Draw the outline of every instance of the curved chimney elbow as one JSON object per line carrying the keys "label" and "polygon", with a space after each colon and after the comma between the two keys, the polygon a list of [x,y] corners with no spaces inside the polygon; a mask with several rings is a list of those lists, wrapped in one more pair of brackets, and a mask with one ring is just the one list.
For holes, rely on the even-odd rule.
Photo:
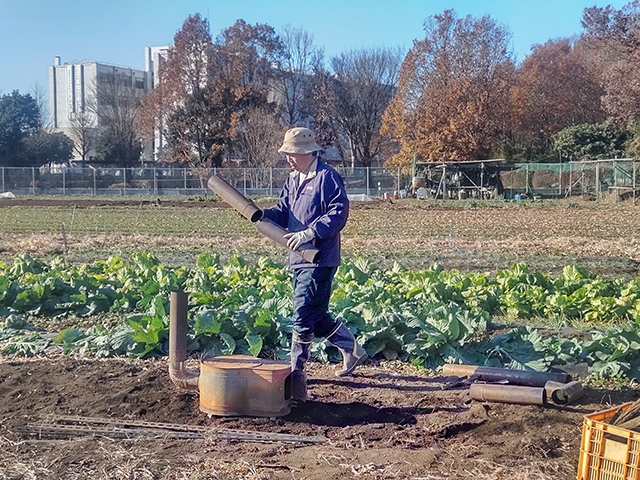
{"label": "curved chimney elbow", "polygon": [[178,368],[169,367],[169,376],[172,383],[176,386],[184,390],[197,391],[199,390],[198,384],[199,380],[199,373],[187,371],[183,361],[176,367]]}

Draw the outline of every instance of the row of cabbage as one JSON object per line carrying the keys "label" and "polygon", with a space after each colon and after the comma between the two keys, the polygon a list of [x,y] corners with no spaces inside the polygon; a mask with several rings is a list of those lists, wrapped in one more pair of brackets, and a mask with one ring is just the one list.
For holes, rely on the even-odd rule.
{"label": "row of cabbage", "polygon": [[[447,361],[543,370],[568,363],[582,362],[588,365],[591,373],[605,377],[623,375],[640,379],[640,281],[606,280],[579,267],[569,266],[556,278],[529,270],[523,263],[493,274],[446,271],[436,265],[424,271],[410,271],[398,265],[388,269],[379,269],[364,258],[345,260],[336,275],[330,308],[335,316],[342,317],[372,358],[397,358],[433,368]],[[222,263],[217,255],[205,253],[198,256],[195,267],[167,268],[154,255],[137,253],[126,259],[116,256],[89,264],[68,265],[62,256],[46,261],[25,255],[14,256],[12,264],[0,264],[0,336],[7,354],[34,355],[56,345],[68,353],[102,356],[119,355],[137,357],[166,355],[170,291],[181,289],[189,292],[189,350],[203,355],[241,353],[282,359],[288,354],[291,331],[291,284],[289,271],[265,257],[250,265],[237,255]],[[553,317],[564,320],[578,319],[589,325],[621,324],[625,326],[589,330],[586,341],[541,334],[528,323],[495,336],[491,320],[522,320]],[[69,328],[52,336],[27,324],[28,317],[90,316],[110,311],[123,316],[123,324],[113,327]],[[314,355],[324,362],[338,353],[324,341],[314,343]]]}

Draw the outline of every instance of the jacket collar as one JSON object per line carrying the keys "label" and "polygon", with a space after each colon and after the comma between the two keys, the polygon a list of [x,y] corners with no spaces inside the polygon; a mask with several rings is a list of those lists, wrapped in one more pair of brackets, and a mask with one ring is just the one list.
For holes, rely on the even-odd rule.
{"label": "jacket collar", "polygon": [[305,172],[292,171],[289,175],[293,178],[298,186],[305,182],[305,181],[310,179],[316,176],[318,165],[318,160],[316,157],[309,167],[309,169]]}

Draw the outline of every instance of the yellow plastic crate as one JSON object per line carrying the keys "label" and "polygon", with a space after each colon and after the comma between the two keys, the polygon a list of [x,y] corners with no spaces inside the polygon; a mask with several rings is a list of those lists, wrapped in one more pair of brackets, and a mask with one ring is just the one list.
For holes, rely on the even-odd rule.
{"label": "yellow plastic crate", "polygon": [[639,480],[640,464],[640,433],[604,423],[604,419],[613,417],[619,410],[626,411],[633,403],[629,402],[617,407],[587,415],[585,415],[582,435],[577,480]]}

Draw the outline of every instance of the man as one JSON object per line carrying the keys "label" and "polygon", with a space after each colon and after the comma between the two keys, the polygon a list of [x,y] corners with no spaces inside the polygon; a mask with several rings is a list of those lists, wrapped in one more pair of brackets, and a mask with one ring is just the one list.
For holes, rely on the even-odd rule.
{"label": "man", "polygon": [[[291,350],[292,399],[300,401],[307,400],[305,364],[309,357],[309,349],[315,337],[323,337],[339,349],[343,357],[343,367],[335,372],[338,377],[351,374],[365,354],[364,349],[357,344],[354,337],[346,326],[332,317],[328,311],[332,280],[340,262],[340,232],[347,221],[349,205],[342,178],[336,171],[321,160],[319,156],[320,148],[315,141],[313,132],[306,128],[297,127],[287,130],[280,152],[285,154],[292,171],[285,182],[277,204],[273,207],[264,211],[264,217],[287,229],[287,245],[291,250],[288,263],[294,274],[293,285],[293,330]],[[317,263],[310,263],[294,251],[308,244],[321,251]]]}

